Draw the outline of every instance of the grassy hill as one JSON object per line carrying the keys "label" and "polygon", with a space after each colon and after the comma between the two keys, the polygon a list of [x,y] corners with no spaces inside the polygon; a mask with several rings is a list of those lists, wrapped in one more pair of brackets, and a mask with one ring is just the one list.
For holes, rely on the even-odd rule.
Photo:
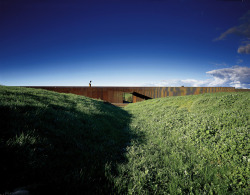
{"label": "grassy hill", "polygon": [[250,107],[250,93],[219,93],[177,97],[172,97],[150,100],[135,104],[130,105],[124,108],[133,116],[130,125],[131,131],[141,136],[141,140],[133,140],[131,146],[127,148],[126,157],[129,161],[125,164],[120,164],[118,168],[119,172],[119,177],[115,178],[115,184],[118,190],[131,194],[247,194],[249,190],[250,173],[249,169],[250,161],[249,125]]}
{"label": "grassy hill", "polygon": [[34,194],[54,193],[71,194],[113,194],[243,194],[249,192],[249,167],[250,163],[249,148],[249,129],[250,96],[249,92],[207,94],[191,96],[171,97],[149,100],[129,105],[122,109],[101,101],[95,100],[85,97],[68,94],[60,94],[43,90],[0,86],[0,143],[1,165],[0,174],[5,181],[0,185],[0,193],[10,192],[17,188],[27,189]]}
{"label": "grassy hill", "polygon": [[130,143],[129,137],[132,137],[127,127],[130,122],[130,115],[125,111],[115,106],[85,97],[68,94],[63,94],[42,90],[11,87],[0,87],[0,152],[1,156],[0,165],[0,175],[4,179],[0,186],[0,194],[19,188],[25,188],[33,193],[48,194],[48,192],[56,194],[63,193],[74,194],[79,192],[102,194],[111,192],[113,184],[108,181],[105,175],[107,165],[114,167],[119,162],[123,160],[123,148]]}

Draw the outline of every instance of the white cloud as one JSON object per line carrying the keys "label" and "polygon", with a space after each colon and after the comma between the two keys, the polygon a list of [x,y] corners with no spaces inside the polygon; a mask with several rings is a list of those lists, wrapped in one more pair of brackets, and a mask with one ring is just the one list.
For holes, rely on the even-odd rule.
{"label": "white cloud", "polygon": [[238,53],[241,53],[250,54],[250,44],[248,44],[244,46],[240,46],[238,49]]}
{"label": "white cloud", "polygon": [[250,11],[248,11],[241,19],[240,17],[241,23],[241,24],[237,26],[232,27],[227,30],[224,32],[218,37],[213,40],[215,41],[224,40],[228,35],[233,34],[244,37],[246,39],[241,43],[244,44],[244,43],[247,45],[243,45],[238,48],[238,53],[241,53],[250,54],[250,44],[248,41],[247,42],[245,41],[250,39]]}
{"label": "white cloud", "polygon": [[188,87],[227,87],[246,88],[250,88],[250,68],[246,67],[234,66],[235,67],[212,70],[207,72],[206,72],[210,77],[209,79],[201,80],[192,79],[176,80],[164,80],[160,82],[156,83],[150,83],[143,85],[146,86],[156,86],[177,87],[183,86]]}
{"label": "white cloud", "polygon": [[214,39],[214,41],[224,40],[229,34],[239,34],[239,29],[238,31],[237,27],[233,27],[229,29],[220,35],[218,38]]}
{"label": "white cloud", "polygon": [[218,69],[216,70],[209,71],[206,73],[213,77],[213,82],[210,83],[210,85],[219,86],[217,85],[227,86],[231,86],[239,88],[250,88],[250,68],[246,67],[235,66],[231,68]]}

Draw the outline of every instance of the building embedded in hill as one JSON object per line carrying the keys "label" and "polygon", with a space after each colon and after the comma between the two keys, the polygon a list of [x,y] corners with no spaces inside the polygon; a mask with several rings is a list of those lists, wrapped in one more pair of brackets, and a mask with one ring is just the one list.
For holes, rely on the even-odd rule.
{"label": "building embedded in hill", "polygon": [[170,96],[176,96],[193,95],[206,93],[225,92],[235,92],[238,90],[233,87],[77,87],[65,86],[67,87],[59,86],[26,86],[32,88],[37,88],[42,89],[49,90],[61,93],[69,93],[86,96],[91,98],[100,99],[112,103],[127,103],[127,100],[124,98],[129,94],[131,95],[132,103],[133,103],[149,99],[165,97]]}

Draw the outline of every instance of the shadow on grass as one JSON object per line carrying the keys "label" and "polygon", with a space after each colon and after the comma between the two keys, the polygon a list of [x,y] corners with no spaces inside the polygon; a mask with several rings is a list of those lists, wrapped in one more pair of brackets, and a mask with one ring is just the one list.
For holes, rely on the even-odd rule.
{"label": "shadow on grass", "polygon": [[[110,104],[106,104],[100,101],[88,100],[83,110],[79,107],[79,103],[69,100],[67,106],[63,106],[57,102],[49,103],[41,97],[36,103],[8,106],[4,106],[0,101],[0,148],[1,158],[0,165],[1,167],[0,174],[4,181],[1,185],[0,189],[0,193],[10,192],[18,188],[23,188],[28,190],[33,194],[46,194],[50,193],[59,194],[110,194],[115,193],[113,186],[112,179],[107,179],[107,174],[115,174],[116,164],[127,161],[124,155],[125,149],[130,143],[131,139],[137,139],[136,135],[130,132],[129,127],[131,116],[124,110]],[[31,99],[36,97],[31,95]],[[89,105],[89,113],[87,108]]]}

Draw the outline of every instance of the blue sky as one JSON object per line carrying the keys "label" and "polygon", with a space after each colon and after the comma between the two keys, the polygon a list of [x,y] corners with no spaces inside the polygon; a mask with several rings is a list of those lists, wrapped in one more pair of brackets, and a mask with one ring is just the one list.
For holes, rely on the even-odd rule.
{"label": "blue sky", "polygon": [[25,0],[21,1],[13,0],[0,0],[0,84],[14,86],[87,86],[91,79],[94,86],[230,86],[250,88],[250,3],[244,0],[234,1],[200,0],[90,0],[63,0],[59,1],[53,0],[38,1]]}

